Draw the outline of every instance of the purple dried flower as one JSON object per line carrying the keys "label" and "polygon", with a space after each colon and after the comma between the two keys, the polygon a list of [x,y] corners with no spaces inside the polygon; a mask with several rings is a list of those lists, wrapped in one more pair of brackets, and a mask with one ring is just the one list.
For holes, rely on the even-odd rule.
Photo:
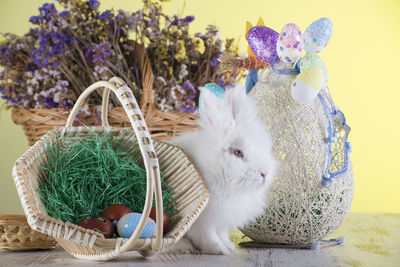
{"label": "purple dried flower", "polygon": [[194,95],[196,92],[196,91],[194,87],[189,80],[187,80],[182,84],[182,88],[186,91],[191,91]]}
{"label": "purple dried flower", "polygon": [[217,84],[223,88],[224,90],[226,87],[226,86],[224,82],[225,81],[225,77],[224,76],[220,77],[217,81]]}
{"label": "purple dried flower", "polygon": [[136,28],[137,22],[137,20],[136,15],[131,15],[133,16],[129,16],[127,19],[128,28],[131,29],[132,29]]}
{"label": "purple dried flower", "polygon": [[35,24],[39,24],[44,21],[44,18],[41,16],[31,16],[29,20],[30,23]]}
{"label": "purple dried flower", "polygon": [[181,19],[182,22],[189,23],[193,22],[195,18],[196,17],[192,15],[188,15],[190,16],[187,16],[183,19]]}
{"label": "purple dried flower", "polygon": [[185,112],[195,114],[197,111],[198,110],[194,107],[187,105],[185,106],[180,107],[180,111],[183,112]]}
{"label": "purple dried flower", "polygon": [[190,23],[194,21],[195,17],[191,15],[189,16],[184,17],[186,18],[180,19],[176,16],[173,17],[175,18],[171,23],[172,25],[177,26],[180,22],[185,23]]}
{"label": "purple dried flower", "polygon": [[114,24],[114,13],[113,13],[109,10],[107,10],[105,11],[99,15],[93,15],[93,16],[94,19],[98,19],[103,21],[106,22],[108,21],[110,26],[113,22]]}
{"label": "purple dried flower", "polygon": [[108,17],[114,17],[114,13],[113,13],[109,10],[105,10],[101,15]]}
{"label": "purple dried flower", "polygon": [[93,47],[87,48],[86,52],[85,53],[85,57],[87,61],[96,64],[96,63],[109,64],[108,58],[112,55],[112,51],[111,46],[110,44],[106,42],[101,42],[103,43],[97,44]]}
{"label": "purple dried flower", "polygon": [[94,10],[98,8],[100,6],[100,2],[96,0],[90,0],[88,1],[87,2],[87,3],[90,9]]}
{"label": "purple dried flower", "polygon": [[68,11],[63,11],[58,14],[62,17],[67,16],[71,13]]}
{"label": "purple dried flower", "polygon": [[213,57],[210,62],[210,66],[212,67],[216,67],[219,63],[218,59],[216,58],[218,57]]}
{"label": "purple dried flower", "polygon": [[39,11],[42,16],[47,20],[49,20],[50,19],[52,15],[57,13],[57,11],[54,4],[52,3],[45,3],[41,8],[40,6]]}

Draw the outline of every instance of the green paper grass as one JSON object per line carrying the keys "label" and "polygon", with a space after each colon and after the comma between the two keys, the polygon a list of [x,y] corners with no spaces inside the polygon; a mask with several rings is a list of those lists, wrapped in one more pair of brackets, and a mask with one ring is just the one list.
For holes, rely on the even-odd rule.
{"label": "green paper grass", "polygon": [[[142,168],[143,164],[142,158],[138,147],[133,145],[132,141],[125,140],[109,133],[95,133],[91,128],[87,137],[83,138],[76,135],[72,137],[66,137],[54,132],[58,140],[52,145],[47,144],[47,149],[44,153],[48,160],[46,166],[41,166],[40,177],[40,183],[38,191],[42,199],[44,207],[50,216],[65,222],[78,223],[83,217],[91,215],[100,215],[110,204],[123,204],[134,212],[142,212],[144,207],[146,191],[146,171]],[[164,210],[171,219],[176,211],[176,204],[172,196],[174,190],[163,181],[164,177],[161,173]],[[131,133],[134,135],[133,131],[123,130]]]}

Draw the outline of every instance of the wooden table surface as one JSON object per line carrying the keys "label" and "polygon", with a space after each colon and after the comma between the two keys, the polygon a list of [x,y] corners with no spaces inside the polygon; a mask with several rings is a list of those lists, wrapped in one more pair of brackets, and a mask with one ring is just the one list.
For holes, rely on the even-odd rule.
{"label": "wooden table surface", "polygon": [[[213,255],[187,255],[161,254],[145,259],[135,252],[124,253],[115,260],[108,262],[87,262],[76,259],[59,247],[54,250],[25,252],[15,252],[0,250],[0,265],[9,267],[18,266],[116,266],[190,266],[215,266],[222,267],[227,266],[232,267],[247,266],[356,266],[395,266],[400,267],[400,214],[376,214],[354,213],[349,215],[337,231],[328,238],[333,238],[345,235],[347,238],[344,244],[319,250],[277,249],[250,249],[238,248],[236,255],[221,256]],[[236,243],[241,241],[242,234],[238,231],[234,231],[230,236]]]}

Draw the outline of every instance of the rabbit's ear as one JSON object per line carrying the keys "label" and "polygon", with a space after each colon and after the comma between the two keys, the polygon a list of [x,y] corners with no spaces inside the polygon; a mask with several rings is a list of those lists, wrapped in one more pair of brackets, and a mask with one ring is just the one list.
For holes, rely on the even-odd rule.
{"label": "rabbit's ear", "polygon": [[[237,84],[234,88],[228,89],[225,94],[224,104],[224,112],[230,113],[230,114],[236,122],[237,121],[243,119],[247,119],[245,118],[241,118],[244,116],[248,116],[245,114],[252,114],[251,112],[253,108],[252,106],[253,106],[247,95],[245,90],[241,84]],[[251,111],[248,110],[251,109]]]}
{"label": "rabbit's ear", "polygon": [[223,120],[222,116],[223,116],[222,112],[223,100],[217,96],[212,92],[205,88],[202,88],[201,92],[201,97],[202,107],[200,110],[200,118],[199,123],[202,128],[207,129],[211,128],[216,129],[220,128],[221,124]]}

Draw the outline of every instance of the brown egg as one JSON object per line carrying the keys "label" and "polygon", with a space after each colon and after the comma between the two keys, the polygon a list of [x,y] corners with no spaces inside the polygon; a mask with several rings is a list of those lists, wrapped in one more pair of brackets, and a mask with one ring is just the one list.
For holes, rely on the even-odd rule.
{"label": "brown egg", "polygon": [[[163,227],[164,233],[167,228],[169,221],[169,219],[165,211],[163,211]],[[156,209],[154,208],[152,208],[150,213],[149,217],[155,221],[157,224],[156,217]]]}
{"label": "brown egg", "polygon": [[99,216],[94,215],[96,216],[87,216],[81,220],[78,224],[78,226],[79,226],[99,232],[104,235],[105,238],[111,238],[114,236],[115,228],[114,224],[109,220],[106,218]]}
{"label": "brown egg", "polygon": [[113,204],[109,206],[103,211],[102,216],[108,219],[112,222],[117,221],[126,214],[131,213],[133,212],[130,210],[125,206],[121,204]]}

